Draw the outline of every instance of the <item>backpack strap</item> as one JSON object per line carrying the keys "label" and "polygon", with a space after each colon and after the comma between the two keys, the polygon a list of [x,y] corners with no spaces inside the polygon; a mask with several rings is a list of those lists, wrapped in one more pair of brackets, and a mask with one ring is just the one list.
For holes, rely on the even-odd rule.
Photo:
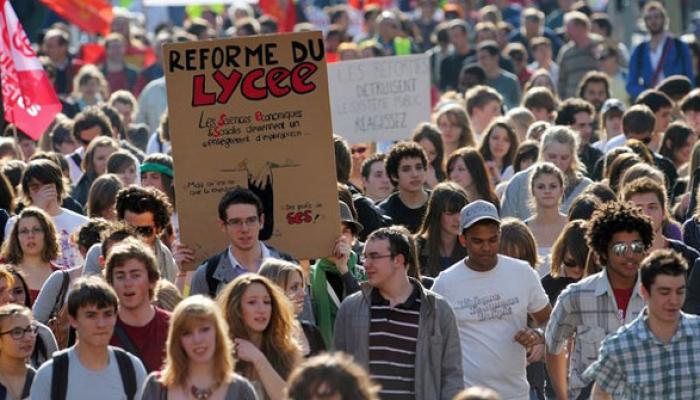
{"label": "backpack strap", "polygon": [[61,272],[62,276],[62,282],[56,301],[52,310],[50,314],[49,319],[50,319],[57,315],[60,311],[64,305],[65,298],[67,293],[70,282],[70,276],[68,270],[64,270]]}
{"label": "backpack strap", "polygon": [[114,334],[118,339],[121,345],[122,349],[132,354],[142,360],[142,358],[138,349],[128,335],[121,324],[117,322],[114,328]]}
{"label": "backpack strap", "polygon": [[73,153],[70,157],[75,163],[78,167],[80,167],[82,159],[82,157],[77,153]]}
{"label": "backpack strap", "polygon": [[51,388],[51,400],[64,400],[66,399],[68,383],[69,361],[68,352],[61,352],[53,357]]}
{"label": "backpack strap", "polygon": [[131,359],[127,353],[121,349],[112,347],[118,364],[124,390],[127,400],[133,400],[136,394],[136,388],[137,384],[136,377],[136,373]]}
{"label": "backpack strap", "polygon": [[217,267],[222,257],[225,256],[227,250],[224,251],[210,258],[206,262],[205,271],[205,275],[210,297],[215,298],[217,293],[218,281],[214,278],[214,274]]}

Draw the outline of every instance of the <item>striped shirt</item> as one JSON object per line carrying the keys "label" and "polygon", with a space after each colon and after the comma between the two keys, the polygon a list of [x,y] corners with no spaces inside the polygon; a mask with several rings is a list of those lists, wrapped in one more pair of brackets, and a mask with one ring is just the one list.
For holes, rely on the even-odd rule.
{"label": "striped shirt", "polygon": [[569,339],[575,336],[574,344],[569,363],[569,373],[568,392],[570,400],[577,398],[582,390],[592,382],[588,379],[584,378],[583,373],[589,365],[597,359],[600,344],[607,335],[616,331],[625,324],[633,321],[646,305],[639,292],[639,279],[635,286],[624,317],[621,314],[607,276],[606,270],[601,271],[569,286],[562,292],[555,305],[548,322],[545,336],[547,349],[550,353],[557,354],[561,353]]}
{"label": "striped shirt", "polygon": [[382,297],[377,289],[373,289],[371,297],[369,341],[369,367],[370,377],[381,386],[380,396],[383,400],[415,398],[415,370],[416,348],[419,327],[421,299],[418,287],[414,283],[414,291],[404,303],[391,307],[388,301]]}
{"label": "striped shirt", "polygon": [[585,376],[595,381],[603,389],[617,398],[634,399],[698,399],[700,395],[700,320],[697,316],[681,313],[678,328],[668,344],[659,340],[649,328],[647,322],[648,316],[645,310],[636,320],[611,335],[602,343],[599,359],[585,371]]}

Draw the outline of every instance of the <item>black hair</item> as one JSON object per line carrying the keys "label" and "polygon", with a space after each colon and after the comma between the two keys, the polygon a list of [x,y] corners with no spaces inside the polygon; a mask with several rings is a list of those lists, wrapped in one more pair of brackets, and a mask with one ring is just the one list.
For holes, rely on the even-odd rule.
{"label": "black hair", "polygon": [[604,265],[607,261],[608,248],[613,235],[619,232],[638,232],[645,247],[647,249],[651,246],[654,236],[651,220],[638,208],[631,204],[614,201],[603,204],[600,208],[593,213],[589,226],[587,234],[587,242],[592,251],[594,251]]}
{"label": "black hair", "polygon": [[112,308],[116,314],[118,306],[118,298],[113,288],[107,284],[103,278],[93,276],[91,277],[82,277],[77,279],[73,284],[71,289],[68,294],[67,305],[68,313],[71,317],[76,318],[80,308],[92,305],[94,305],[99,309],[108,308]]}
{"label": "black hair", "polygon": [[346,140],[342,137],[338,135],[334,135],[333,137],[336,165],[336,171],[337,181],[341,183],[347,183],[349,180],[352,167],[352,158],[350,148]]}
{"label": "black hair", "polygon": [[651,288],[655,280],[658,275],[682,276],[685,278],[688,270],[688,266],[686,261],[680,254],[673,250],[669,249],[660,249],[654,251],[641,262],[640,267],[640,274],[642,286],[651,294]]}
{"label": "black hair", "polygon": [[255,206],[258,217],[260,217],[263,213],[263,207],[262,202],[258,196],[253,192],[251,190],[240,187],[235,187],[229,191],[223,196],[218,205],[218,213],[220,221],[226,221],[227,216],[226,212],[229,206],[237,204],[247,204]]}
{"label": "black hair", "polygon": [[154,188],[132,185],[119,191],[116,198],[116,206],[118,218],[124,221],[125,212],[129,211],[137,214],[141,214],[147,212],[151,212],[157,229],[160,231],[166,228],[170,223],[171,212],[172,208],[165,194]]}
{"label": "black hair", "polygon": [[405,158],[419,158],[424,168],[427,168],[428,161],[423,149],[418,143],[404,141],[396,144],[389,151],[385,164],[387,173],[393,185],[397,185],[398,171],[401,160]]}
{"label": "black hair", "polygon": [[664,93],[658,90],[653,89],[649,89],[642,92],[637,98],[635,104],[640,104],[647,105],[652,111],[654,113],[658,112],[661,108],[673,108],[673,103],[671,98]]}

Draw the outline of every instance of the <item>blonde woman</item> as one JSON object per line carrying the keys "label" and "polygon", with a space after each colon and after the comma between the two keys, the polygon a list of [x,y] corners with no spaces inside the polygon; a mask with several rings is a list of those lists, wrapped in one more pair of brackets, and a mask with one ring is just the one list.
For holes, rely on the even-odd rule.
{"label": "blonde woman", "polygon": [[[583,168],[578,156],[578,142],[576,134],[569,127],[559,126],[553,126],[546,129],[541,138],[538,161],[547,161],[556,165],[563,174],[564,180],[564,194],[560,209],[562,213],[567,213],[572,202],[592,181],[583,175]],[[501,217],[514,217],[525,221],[532,216],[532,210],[529,206],[530,202],[530,175],[534,167],[531,167],[514,175],[508,183],[503,196],[501,211]]]}
{"label": "blonde woman", "polygon": [[150,374],[144,385],[142,399],[147,400],[176,399],[217,400],[252,400],[256,399],[253,387],[247,380],[234,372],[235,363],[232,354],[232,344],[228,336],[228,327],[215,302],[201,295],[195,295],[184,300],[176,306],[171,318],[167,344],[167,354],[163,370]]}
{"label": "blonde woman", "polygon": [[[302,313],[306,296],[306,285],[302,268],[298,265],[287,261],[274,258],[268,258],[261,266],[258,274],[269,279],[279,286],[284,292],[292,304],[294,309],[294,313],[297,318]],[[326,350],[326,346],[320,331],[313,323],[297,319],[294,321],[295,333],[294,335],[302,349],[302,355],[305,357],[310,357]]]}

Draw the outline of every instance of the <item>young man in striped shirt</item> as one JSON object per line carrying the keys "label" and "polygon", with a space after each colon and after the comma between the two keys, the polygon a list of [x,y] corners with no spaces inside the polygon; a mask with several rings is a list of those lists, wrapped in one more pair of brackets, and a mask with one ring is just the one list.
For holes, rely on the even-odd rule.
{"label": "young man in striped shirt", "polygon": [[451,400],[463,387],[460,343],[454,313],[445,300],[424,288],[413,276],[417,276],[417,263],[410,233],[404,227],[394,226],[380,229],[371,234],[366,243],[363,258],[368,280],[360,291],[346,298],[341,305],[336,318],[334,343],[336,349],[353,355],[355,361],[367,369],[372,379],[383,387],[379,396],[384,399]]}

